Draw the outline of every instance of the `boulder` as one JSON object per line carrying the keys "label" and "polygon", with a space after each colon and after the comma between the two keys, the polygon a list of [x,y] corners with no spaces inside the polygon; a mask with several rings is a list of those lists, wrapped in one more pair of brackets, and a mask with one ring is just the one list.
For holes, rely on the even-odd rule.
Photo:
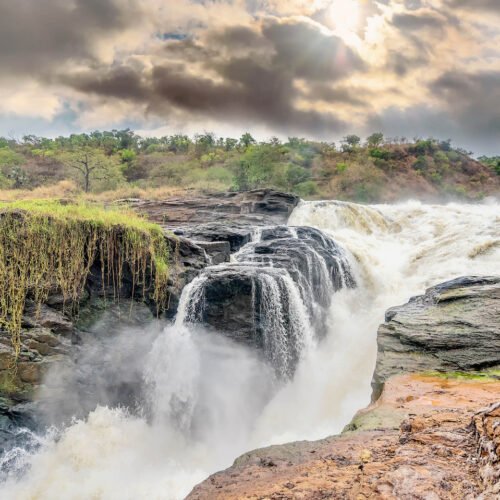
{"label": "boulder", "polygon": [[378,396],[385,381],[388,377],[401,372],[454,371],[476,371],[500,368],[500,277],[483,277],[469,276],[455,279],[428,289],[424,295],[412,298],[407,304],[389,309],[386,314],[386,322],[378,329],[378,357],[373,381],[374,397]]}

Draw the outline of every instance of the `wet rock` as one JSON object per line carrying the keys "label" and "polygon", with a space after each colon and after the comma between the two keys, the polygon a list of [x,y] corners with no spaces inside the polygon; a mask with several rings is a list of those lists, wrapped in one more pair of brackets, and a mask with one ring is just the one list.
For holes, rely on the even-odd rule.
{"label": "wet rock", "polygon": [[351,287],[355,285],[344,250],[316,229],[304,227],[288,228],[283,225],[262,229],[261,239],[247,245],[240,250],[232,263],[207,268],[201,276],[200,284],[193,290],[190,302],[188,320],[194,323],[202,323],[239,342],[245,343],[262,351],[275,370],[281,375],[292,376],[307,337],[314,330],[319,337],[326,332],[326,313],[334,292],[344,287]]}
{"label": "wet rock", "polygon": [[176,314],[181,294],[184,287],[190,282],[206,267],[210,264],[210,256],[201,246],[186,238],[168,234],[166,235],[169,246],[171,258],[170,269],[170,276],[167,290],[168,296],[168,302],[166,311],[164,311],[164,315],[169,318],[173,318]]}
{"label": "wet rock", "polygon": [[181,229],[182,235],[192,240],[198,244],[201,242],[225,242],[229,244],[231,254],[237,251],[243,246],[251,241],[254,230],[253,226],[236,222],[226,223],[228,222],[214,222],[203,224],[190,226]]}
{"label": "wet rock", "polygon": [[39,363],[18,363],[17,372],[18,376],[22,382],[30,384],[39,384],[41,381],[42,374]]}
{"label": "wet rock", "polygon": [[386,322],[380,326],[378,333],[378,355],[373,384],[375,398],[379,393],[384,382],[388,377],[401,372],[449,371],[475,371],[500,367],[500,277],[463,277],[429,288],[424,295],[413,298],[405,305],[389,309],[386,314]]}
{"label": "wet rock", "polygon": [[73,324],[63,313],[44,304],[42,304],[38,309],[32,301],[27,301],[23,318],[23,324],[29,328],[42,327],[47,329],[57,334],[66,336],[71,334],[73,330]]}
{"label": "wet rock", "polygon": [[197,241],[196,244],[205,250],[210,260],[210,265],[215,265],[230,261],[231,253],[231,247],[229,241],[203,242]]}

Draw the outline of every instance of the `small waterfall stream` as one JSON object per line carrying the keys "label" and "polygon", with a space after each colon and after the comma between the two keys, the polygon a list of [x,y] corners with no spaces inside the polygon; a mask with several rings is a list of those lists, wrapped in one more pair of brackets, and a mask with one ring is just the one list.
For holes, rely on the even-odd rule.
{"label": "small waterfall stream", "polygon": [[[213,472],[229,466],[238,455],[250,449],[280,442],[318,438],[341,431],[354,412],[368,403],[376,350],[376,332],[387,308],[402,303],[430,285],[465,274],[497,274],[500,257],[500,207],[496,204],[431,206],[413,202],[392,206],[366,206],[337,202],[303,202],[292,215],[289,228],[264,229],[227,264],[209,268],[185,288],[175,324],[167,326],[155,340],[149,353],[142,361],[144,381],[143,407],[137,411],[99,406],[85,418],[41,437],[35,450],[21,448],[9,454],[7,478],[0,485],[0,498],[11,499],[177,499],[183,498],[195,484]],[[237,314],[243,326],[243,333],[233,330]],[[212,296],[219,296],[220,305],[214,308]]]}

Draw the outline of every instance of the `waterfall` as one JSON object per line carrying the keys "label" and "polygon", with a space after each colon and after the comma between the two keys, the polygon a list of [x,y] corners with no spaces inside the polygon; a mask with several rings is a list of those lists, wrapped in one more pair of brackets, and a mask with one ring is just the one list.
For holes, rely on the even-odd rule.
{"label": "waterfall", "polygon": [[[291,228],[264,228],[238,253],[232,263],[211,267],[184,289],[176,324],[167,326],[157,338],[143,366],[147,389],[144,412],[130,413],[121,408],[97,407],[88,417],[58,431],[57,438],[47,435],[36,452],[28,452],[18,469],[10,462],[10,478],[0,485],[0,498],[12,499],[38,498],[101,499],[183,498],[195,484],[214,472],[230,465],[239,453],[279,442],[319,438],[339,432],[354,414],[370,401],[370,383],[376,356],[376,332],[387,308],[402,303],[434,284],[463,275],[497,274],[500,257],[500,208],[497,204],[469,205],[464,204],[430,205],[412,202],[395,205],[364,206],[341,202],[302,202],[290,217]],[[231,309],[231,294],[220,309],[211,309],[212,293],[219,292],[237,276],[245,299]],[[244,307],[254,312],[241,337],[227,335],[231,317]],[[272,368],[278,363],[288,375],[277,379]],[[219,320],[225,309],[231,312],[224,325]],[[218,323],[227,330],[222,333],[217,330]],[[295,363],[295,370],[290,374],[289,365]]]}
{"label": "waterfall", "polygon": [[[330,238],[322,234],[319,230],[307,227],[291,227],[279,226],[255,230],[251,242],[241,248],[233,257],[232,262],[208,267],[183,292],[176,321],[177,326],[192,324],[210,324],[231,337],[241,337],[242,323],[223,327],[227,308],[213,309],[219,301],[230,308],[229,301],[247,296],[247,304],[239,304],[246,312],[249,322],[249,340],[254,346],[262,348],[264,356],[280,378],[291,378],[299,362],[325,332],[325,316],[335,291],[345,287],[355,287],[355,281],[352,275],[347,253]],[[237,286],[235,295],[229,295],[226,289]]]}

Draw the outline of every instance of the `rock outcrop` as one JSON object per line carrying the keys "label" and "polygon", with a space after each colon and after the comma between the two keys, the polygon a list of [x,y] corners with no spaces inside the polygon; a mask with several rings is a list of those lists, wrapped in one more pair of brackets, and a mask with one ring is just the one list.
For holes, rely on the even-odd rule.
{"label": "rock outcrop", "polygon": [[449,371],[477,371],[487,369],[495,369],[500,367],[500,277],[463,277],[429,288],[424,295],[412,298],[407,304],[389,309],[386,314],[386,322],[380,326],[378,333],[378,358],[373,383],[375,397],[380,393],[383,383],[392,375],[403,372]]}
{"label": "rock outcrop", "polygon": [[379,354],[373,383],[376,400],[370,407],[359,412],[341,435],[312,443],[300,442],[256,450],[241,457],[228,470],[215,474],[192,491],[189,498],[199,500],[212,498],[227,499],[251,498],[308,499],[334,498],[365,499],[371,498],[392,499],[408,498],[489,500],[500,496],[500,386],[498,369],[500,362],[500,277],[463,277],[430,288],[424,295],[411,299],[408,304],[390,309],[378,333]]}
{"label": "rock outcrop", "polygon": [[[407,499],[497,499],[498,481],[498,408],[477,412],[498,400],[500,382],[492,379],[468,380],[412,375],[392,377],[386,384],[383,395],[377,403],[360,413],[342,435],[315,442],[300,442],[266,448],[248,453],[237,459],[231,468],[215,474],[196,487],[187,498],[193,500],[217,499],[223,500],[247,498],[264,499]],[[474,431],[470,423],[474,417]]]}
{"label": "rock outcrop", "polygon": [[183,227],[192,227],[200,224],[217,223],[223,222],[228,225],[233,222],[250,225],[273,225],[286,223],[291,213],[300,200],[297,196],[280,192],[270,189],[259,189],[246,192],[235,192],[215,194],[208,196],[198,195],[193,197],[173,198],[162,201],[124,200],[137,211],[145,215],[148,219],[168,228]]}
{"label": "rock outcrop", "polygon": [[495,403],[489,407],[478,412],[473,419],[472,426],[478,446],[480,471],[480,475],[484,486],[484,490],[478,500],[486,500],[492,498],[500,498],[500,403]]}

